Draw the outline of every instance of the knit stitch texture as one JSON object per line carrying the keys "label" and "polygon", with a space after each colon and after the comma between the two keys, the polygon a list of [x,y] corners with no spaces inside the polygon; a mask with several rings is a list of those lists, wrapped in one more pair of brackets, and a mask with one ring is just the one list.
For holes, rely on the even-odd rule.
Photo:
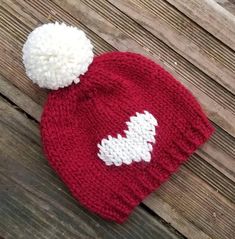
{"label": "knit stitch texture", "polygon": [[[155,190],[174,173],[183,162],[201,145],[212,135],[213,129],[198,103],[189,91],[162,68],[152,61],[138,54],[132,53],[112,52],[96,57],[85,74],[80,77],[80,84],[74,84],[69,87],[53,91],[49,94],[41,120],[41,129],[42,141],[45,153],[50,163],[78,201],[87,208],[105,218],[121,223],[126,220],[133,209],[148,195]],[[136,112],[143,113],[145,111],[149,112],[156,118],[158,123],[156,141],[151,152],[151,162],[142,161],[118,166],[112,165],[107,166],[98,156],[99,150],[97,146],[106,136],[117,137],[118,132],[125,138],[125,132],[128,128],[126,123]]]}

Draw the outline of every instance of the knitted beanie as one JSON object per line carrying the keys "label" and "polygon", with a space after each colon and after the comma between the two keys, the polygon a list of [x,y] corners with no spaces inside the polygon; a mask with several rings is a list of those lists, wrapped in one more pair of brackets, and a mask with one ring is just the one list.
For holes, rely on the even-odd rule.
{"label": "knitted beanie", "polygon": [[49,93],[41,119],[41,135],[44,152],[50,164],[70,190],[75,199],[90,210],[107,219],[122,223],[136,206],[148,195],[155,190],[174,173],[183,162],[201,145],[209,138],[213,131],[212,127],[195,98],[183,85],[156,63],[139,54],[126,52],[113,52],[93,57],[91,42],[86,37],[84,33],[77,28],[58,23],[49,23],[36,28],[29,36],[23,48],[23,60],[27,75],[40,86],[55,90]]}

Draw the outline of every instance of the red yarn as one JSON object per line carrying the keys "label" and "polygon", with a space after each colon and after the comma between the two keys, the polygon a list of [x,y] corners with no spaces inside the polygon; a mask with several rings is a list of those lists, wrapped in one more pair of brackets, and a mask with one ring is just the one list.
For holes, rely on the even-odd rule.
{"label": "red yarn", "polygon": [[[148,195],[157,188],[202,144],[209,138],[213,131],[212,127],[195,99],[189,91],[160,66],[138,54],[130,53],[113,52],[96,57],[90,66],[88,72],[80,78],[82,82],[50,93],[44,108],[41,123],[41,134],[45,153],[51,165],[69,188],[75,198],[82,204],[92,211],[107,219],[122,223],[136,206]],[[129,165],[113,166],[107,166],[97,155],[98,151],[97,144],[108,135],[115,136],[127,128],[125,122],[137,112],[143,112],[144,110],[148,111],[158,120],[157,141],[153,146],[152,158],[149,163],[143,161]]]}

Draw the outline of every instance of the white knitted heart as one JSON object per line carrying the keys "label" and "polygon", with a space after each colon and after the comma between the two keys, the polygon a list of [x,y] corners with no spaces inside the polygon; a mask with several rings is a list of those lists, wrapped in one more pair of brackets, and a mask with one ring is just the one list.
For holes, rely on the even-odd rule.
{"label": "white knitted heart", "polygon": [[130,164],[134,161],[135,162],[139,162],[142,160],[150,163],[151,158],[152,146],[155,142],[156,129],[155,128],[158,124],[156,118],[150,113],[144,110],[144,113],[136,113],[136,116],[130,117],[130,121],[126,122],[128,129],[124,131],[127,137],[122,137],[119,133],[116,138],[109,135],[107,138],[102,139],[100,144],[98,144],[99,151],[98,156],[100,159],[104,161],[106,165],[110,166],[111,165],[119,166],[123,164]]}

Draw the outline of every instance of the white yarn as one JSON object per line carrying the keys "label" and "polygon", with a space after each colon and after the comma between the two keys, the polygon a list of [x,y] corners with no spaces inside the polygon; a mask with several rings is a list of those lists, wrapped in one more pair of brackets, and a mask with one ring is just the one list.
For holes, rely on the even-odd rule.
{"label": "white yarn", "polygon": [[105,162],[106,165],[112,165],[119,166],[123,164],[130,164],[134,161],[135,162],[139,162],[142,160],[150,163],[151,158],[152,146],[155,142],[156,129],[155,128],[158,124],[156,118],[150,113],[144,110],[144,113],[136,113],[136,116],[130,117],[130,121],[127,122],[128,130],[124,131],[127,137],[122,137],[119,133],[116,138],[109,135],[107,138],[103,139],[98,146],[99,150],[98,157]]}
{"label": "white yarn", "polygon": [[90,41],[86,36],[84,32],[73,26],[68,26],[65,24],[55,23],[51,23],[45,24],[33,30],[29,35],[23,47],[23,62],[28,76],[33,82],[38,84],[40,87],[44,87],[50,89],[56,89],[65,87],[69,85],[73,82],[77,83],[80,81],[78,77],[86,72],[93,59],[94,55],[92,51],[93,47]]}

